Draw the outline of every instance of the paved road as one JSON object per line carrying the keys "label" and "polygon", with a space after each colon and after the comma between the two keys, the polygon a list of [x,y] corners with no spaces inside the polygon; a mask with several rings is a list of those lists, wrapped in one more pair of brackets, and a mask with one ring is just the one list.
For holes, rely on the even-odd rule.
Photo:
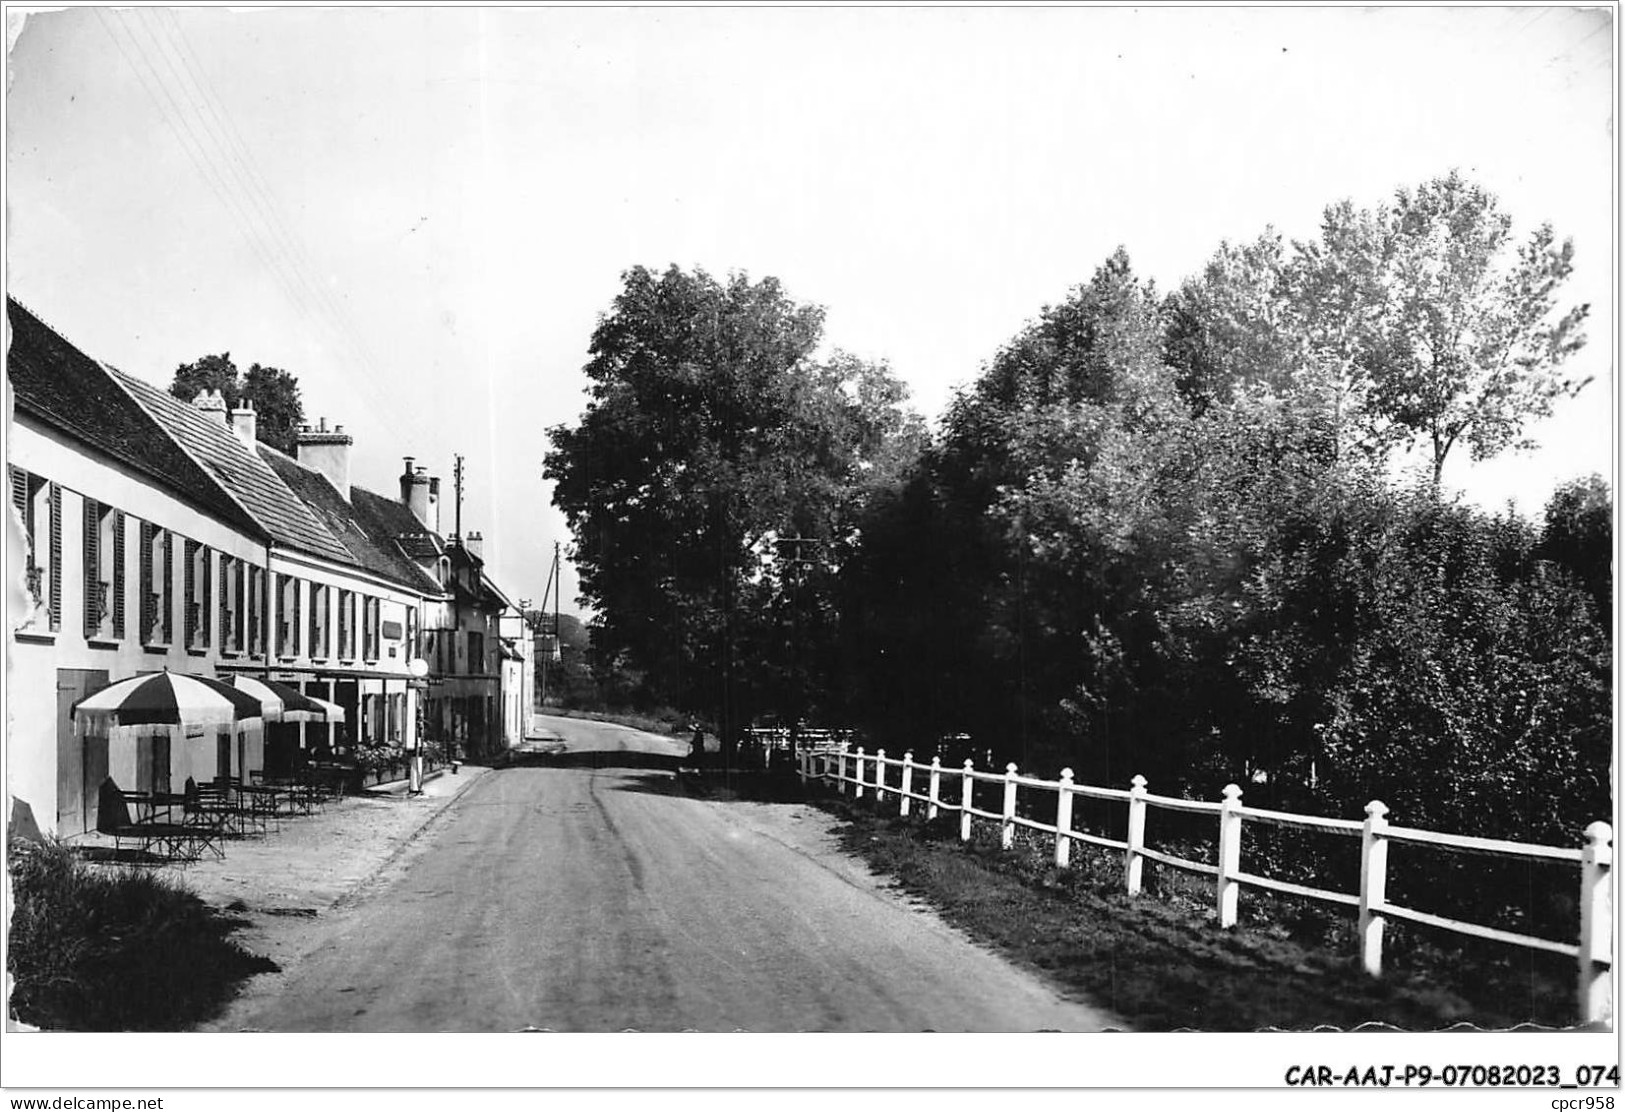
{"label": "paved road", "polygon": [[457,801],[392,878],[342,913],[326,943],[289,970],[281,991],[232,1019],[238,1029],[302,1031],[709,1030],[1088,1030],[1118,1023],[1087,1006],[1062,1000],[1037,980],[973,945],[929,915],[909,907],[829,844],[821,815],[803,806],[713,802],[688,796],[673,772],[681,743],[616,726],[548,718],[567,751],[485,775]]}

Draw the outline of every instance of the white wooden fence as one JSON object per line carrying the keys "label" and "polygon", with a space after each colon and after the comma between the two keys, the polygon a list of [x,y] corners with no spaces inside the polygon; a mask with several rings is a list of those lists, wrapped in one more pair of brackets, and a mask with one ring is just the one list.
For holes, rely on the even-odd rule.
{"label": "white wooden fence", "polygon": [[[1017,826],[1053,835],[1055,864],[1067,867],[1073,841],[1124,852],[1124,880],[1130,896],[1141,893],[1144,860],[1213,878],[1220,927],[1237,924],[1239,892],[1244,885],[1355,909],[1362,964],[1371,976],[1381,976],[1384,924],[1391,919],[1577,959],[1579,1011],[1583,1022],[1607,1022],[1612,1016],[1611,970],[1613,930],[1611,874],[1613,829],[1603,821],[1589,825],[1582,848],[1548,846],[1450,834],[1389,825],[1385,804],[1369,802],[1364,821],[1316,817],[1245,807],[1240,786],[1227,785],[1221,803],[1152,795],[1143,777],[1135,776],[1127,790],[1077,784],[1069,768],[1055,782],[1021,775],[1013,763],[1002,774],[977,770],[968,758],[961,768],[944,768],[936,757],[927,766],[914,762],[911,751],[898,760],[845,745],[838,750],[800,752],[798,771],[802,781],[821,780],[862,799],[869,792],[878,803],[896,796],[900,815],[909,816],[915,803],[924,805],[927,820],[945,811],[959,813],[961,840],[969,840],[975,818],[1000,823],[1002,846],[1011,848]],[[1385,898],[1388,845],[1394,841],[1434,846],[1453,851],[1578,864],[1580,921],[1577,945],[1437,916],[1394,904]],[[1358,893],[1336,892],[1244,872],[1240,864],[1243,821],[1302,828],[1360,840],[1360,883]],[[1145,846],[1145,821],[1148,808],[1213,815],[1217,818],[1218,864],[1190,861]],[[1116,840],[1072,828],[1073,797],[1123,802],[1127,807],[1126,840]],[[1018,813],[1018,793],[1023,789],[1055,793],[1055,823],[1038,822]],[[1002,808],[998,813],[975,808],[973,798],[976,782],[1002,785]],[[943,796],[943,777],[958,778],[957,802]],[[916,790],[916,772],[927,776],[926,792]],[[894,779],[887,769],[901,770]]]}

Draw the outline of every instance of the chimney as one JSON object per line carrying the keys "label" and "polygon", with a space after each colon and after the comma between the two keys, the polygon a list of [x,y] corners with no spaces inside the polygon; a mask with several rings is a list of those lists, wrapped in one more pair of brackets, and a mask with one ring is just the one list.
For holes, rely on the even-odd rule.
{"label": "chimney", "polygon": [[195,408],[214,421],[222,425],[227,424],[227,407],[221,392],[212,389],[200,393],[194,398],[192,404]]}
{"label": "chimney", "polygon": [[248,451],[254,452],[257,435],[257,416],[250,399],[244,399],[241,407],[230,410],[230,422],[233,431]]}
{"label": "chimney", "polygon": [[415,466],[413,457],[405,457],[405,469],[400,478],[401,501],[410,508],[421,524],[430,531],[438,534],[438,479],[429,477],[424,466]]}
{"label": "chimney", "polygon": [[344,432],[344,426],[336,424],[331,432],[327,430],[325,417],[314,430],[308,425],[302,427],[296,436],[296,459],[300,464],[320,472],[328,479],[346,501],[350,500],[350,474],[349,451],[354,439]]}
{"label": "chimney", "polygon": [[466,551],[477,559],[483,560],[483,538],[481,532],[471,531],[463,539],[463,546]]}

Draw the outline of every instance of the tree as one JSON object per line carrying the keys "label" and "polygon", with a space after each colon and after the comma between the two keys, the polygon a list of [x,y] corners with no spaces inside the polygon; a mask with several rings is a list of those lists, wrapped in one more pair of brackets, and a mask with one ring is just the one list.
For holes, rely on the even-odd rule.
{"label": "tree", "polygon": [[251,403],[257,412],[256,423],[256,438],[290,455],[296,452],[296,433],[303,422],[303,407],[297,378],[287,371],[254,363],[245,374],[240,396]]}
{"label": "tree", "polygon": [[1558,291],[1572,273],[1573,241],[1557,244],[1550,224],[1541,225],[1521,246],[1514,243],[1510,217],[1500,211],[1496,197],[1453,172],[1415,188],[1397,190],[1394,205],[1357,212],[1347,204],[1328,209],[1321,246],[1306,255],[1305,289],[1339,292],[1322,300],[1353,328],[1342,337],[1351,346],[1358,377],[1369,385],[1369,411],[1394,438],[1426,444],[1436,488],[1447,457],[1458,442],[1467,445],[1474,459],[1486,459],[1508,448],[1529,446],[1521,433],[1529,423],[1550,415],[1554,399],[1576,393],[1589,381],[1564,378],[1559,369],[1583,344],[1587,305],[1559,312]]}
{"label": "tree", "polygon": [[223,397],[228,409],[238,407],[241,388],[239,372],[229,352],[216,355],[207,355],[191,363],[177,366],[170,389],[171,396],[190,403],[197,395],[211,391],[218,391]]}
{"label": "tree", "polygon": [[304,418],[297,378],[287,371],[254,363],[242,376],[228,353],[203,356],[192,363],[177,366],[170,389],[171,395],[183,401],[192,401],[198,394],[212,390],[220,392],[229,410],[249,402],[256,411],[256,438],[288,454],[294,454],[296,433]]}
{"label": "tree", "polygon": [[[816,683],[807,647],[821,643],[834,613],[826,597],[835,569],[854,541],[854,513],[871,474],[893,468],[897,440],[917,433],[919,424],[901,409],[903,389],[885,368],[838,354],[822,362],[814,357],[822,334],[823,310],[791,300],[773,277],[754,283],[741,273],[720,282],[703,271],[687,273],[674,266],[659,276],[640,266],[623,274],[623,289],[594,332],[587,366],[590,402],[578,425],[554,427],[543,473],[555,482],[554,501],[570,521],[583,594],[601,618],[593,639],[601,665],[642,671],[652,692],[686,710],[713,714],[727,737],[761,704],[798,697]],[[753,654],[748,675],[736,663],[746,650]]]}

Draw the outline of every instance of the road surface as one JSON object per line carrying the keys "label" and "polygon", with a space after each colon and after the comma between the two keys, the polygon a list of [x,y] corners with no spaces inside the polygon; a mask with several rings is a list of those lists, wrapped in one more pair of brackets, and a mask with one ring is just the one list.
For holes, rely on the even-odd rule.
{"label": "road surface", "polygon": [[1039,980],[990,954],[884,887],[859,863],[834,849],[825,815],[803,805],[719,802],[691,797],[673,771],[686,744],[612,725],[551,718],[544,723],[564,740],[566,750],[486,774],[457,800],[405,859],[328,925],[324,942],[290,968],[274,992],[244,999],[229,1016],[228,1029],[272,1031],[804,1031],[966,1031],[1095,1030],[1121,1022],[1086,1005],[1061,999]]}

